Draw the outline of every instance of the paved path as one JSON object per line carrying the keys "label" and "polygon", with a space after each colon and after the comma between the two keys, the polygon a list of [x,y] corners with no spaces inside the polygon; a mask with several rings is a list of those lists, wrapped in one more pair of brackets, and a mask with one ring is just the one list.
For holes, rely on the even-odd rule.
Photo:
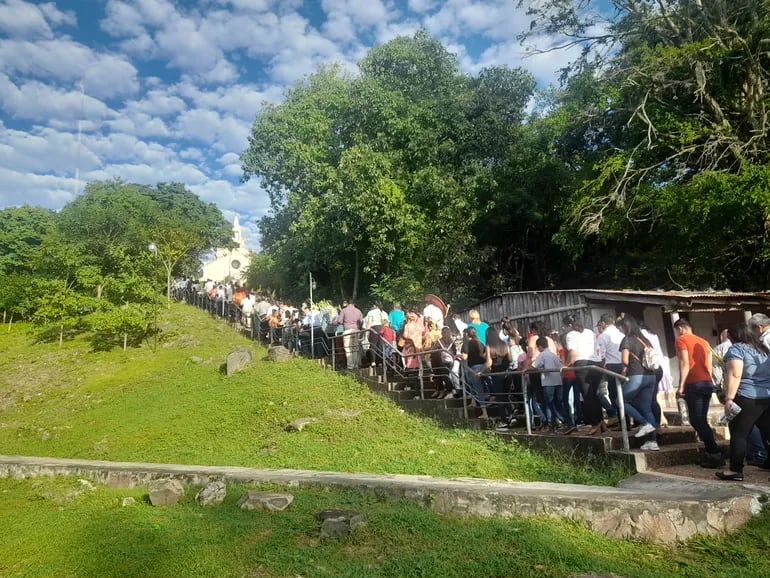
{"label": "paved path", "polygon": [[143,485],[155,478],[173,477],[194,485],[202,485],[212,480],[222,479],[232,483],[255,484],[275,484],[291,487],[330,487],[371,491],[397,498],[413,500],[438,512],[480,516],[523,517],[534,515],[553,515],[579,519],[592,529],[610,536],[638,538],[658,542],[669,542],[686,539],[697,533],[713,534],[734,530],[760,511],[760,499],[768,490],[740,484],[709,483],[653,474],[638,474],[616,487],[462,478],[440,478],[428,476],[350,473],[301,470],[275,470],[238,467],[118,462],[18,456],[0,456],[0,477],[28,477],[54,475],[75,475],[86,476],[116,487]]}

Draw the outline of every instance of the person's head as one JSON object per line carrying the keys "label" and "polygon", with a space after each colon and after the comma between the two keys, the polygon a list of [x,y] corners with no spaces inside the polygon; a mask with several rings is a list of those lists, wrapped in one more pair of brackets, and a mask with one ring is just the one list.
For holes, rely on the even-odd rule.
{"label": "person's head", "polygon": [[467,334],[468,339],[478,341],[478,337],[477,333],[476,328],[472,327],[470,327],[465,330],[466,336]]}
{"label": "person's head", "polygon": [[547,338],[543,337],[538,337],[536,341],[536,345],[537,349],[541,352],[548,348],[548,342]]}
{"label": "person's head", "polygon": [[760,313],[754,313],[750,318],[748,322],[749,327],[753,330],[759,335],[765,332],[770,326],[770,317],[764,314]]}
{"label": "person's head", "polygon": [[689,321],[685,318],[679,318],[674,324],[674,328],[678,335],[691,334],[693,333],[692,326]]}
{"label": "person's head", "polygon": [[730,340],[730,337],[729,330],[726,328],[721,331],[719,335],[719,339],[720,343]]}
{"label": "person's head", "polygon": [[478,311],[474,309],[471,309],[469,313],[469,318],[471,323],[479,323],[480,321],[480,315]]}
{"label": "person's head", "polygon": [[382,326],[384,327],[388,327],[391,325],[389,319],[385,317],[382,321]]}
{"label": "person's head", "polygon": [[582,322],[580,318],[573,315],[569,315],[563,318],[563,324],[570,329],[581,333],[585,330]]}
{"label": "person's head", "polygon": [[600,331],[604,331],[607,327],[615,324],[615,316],[608,313],[606,313],[601,315],[600,319],[597,325],[597,327]]}
{"label": "person's head", "polygon": [[486,342],[486,346],[492,356],[497,357],[504,357],[508,352],[508,348],[504,341],[500,338],[498,330],[489,326],[485,332]]}
{"label": "person's head", "polygon": [[452,336],[452,330],[447,326],[443,326],[441,332],[441,338],[443,341],[447,341],[451,340]]}
{"label": "person's head", "polygon": [[638,323],[634,317],[630,315],[625,315],[618,323],[619,330],[628,336],[632,336],[641,340],[648,344],[650,344],[641,332],[641,329]]}
{"label": "person's head", "polygon": [[748,345],[755,349],[764,353],[768,353],[768,349],[764,346],[757,333],[748,323],[740,322],[730,326],[728,330],[729,336],[733,344],[739,343],[743,343]]}
{"label": "person's head", "polygon": [[397,302],[396,301],[393,305],[393,309],[396,310],[400,310],[401,308],[401,304]]}
{"label": "person's head", "polygon": [[530,333],[540,336],[545,336],[547,331],[544,322],[540,321],[534,321],[529,324],[529,329]]}

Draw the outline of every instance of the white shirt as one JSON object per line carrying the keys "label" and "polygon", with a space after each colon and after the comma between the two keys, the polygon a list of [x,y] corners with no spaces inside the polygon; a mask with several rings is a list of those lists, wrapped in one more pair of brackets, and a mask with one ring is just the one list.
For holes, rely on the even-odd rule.
{"label": "white shirt", "polygon": [[607,364],[621,364],[622,360],[619,346],[624,337],[623,333],[613,324],[606,326],[605,330],[600,334],[596,341],[599,351],[599,356]]}
{"label": "white shirt", "polygon": [[380,309],[375,307],[375,308],[369,310],[365,317],[364,322],[364,327],[368,329],[374,326],[381,326],[382,324],[383,313]]}
{"label": "white shirt", "polygon": [[600,361],[597,352],[596,342],[593,331],[589,329],[584,329],[582,334],[575,330],[570,331],[566,337],[566,347],[568,351],[574,351],[576,355],[574,361]]}
{"label": "white shirt", "polygon": [[423,316],[432,319],[435,323],[438,328],[443,327],[444,323],[444,317],[442,312],[437,306],[432,304],[425,305],[423,312]]}

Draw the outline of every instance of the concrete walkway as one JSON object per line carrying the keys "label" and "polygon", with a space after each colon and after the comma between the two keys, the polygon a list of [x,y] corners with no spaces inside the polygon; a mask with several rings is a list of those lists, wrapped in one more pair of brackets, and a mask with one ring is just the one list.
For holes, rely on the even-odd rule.
{"label": "concrete walkway", "polygon": [[536,482],[519,482],[465,478],[439,478],[428,476],[344,473],[302,470],[273,470],[236,467],[117,462],[17,456],[0,456],[0,477],[20,478],[59,475],[77,475],[97,480],[113,487],[145,486],[151,479],[171,477],[192,485],[202,485],[214,480],[243,484],[274,484],[290,487],[320,487],[364,490],[391,497],[413,500],[437,512],[481,516],[522,517],[537,515],[553,515],[578,519],[594,530],[612,537],[633,538],[662,543],[684,540],[696,534],[714,534],[737,529],[761,510],[760,499],[767,495],[767,489],[737,484],[712,483],[656,474],[638,474],[614,487]]}

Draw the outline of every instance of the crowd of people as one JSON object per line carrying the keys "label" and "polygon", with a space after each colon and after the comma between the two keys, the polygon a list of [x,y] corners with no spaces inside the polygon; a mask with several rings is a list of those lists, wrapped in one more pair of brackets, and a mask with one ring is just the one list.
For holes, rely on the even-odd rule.
{"label": "crowd of people", "polygon": [[320,308],[303,303],[299,308],[230,284],[182,280],[178,289],[204,295],[214,302],[231,302],[240,307],[243,325],[275,332],[290,326],[301,332],[316,328],[323,335],[342,336],[347,370],[387,361],[407,373],[426,368],[434,384],[433,397],[466,398],[482,417],[496,420],[499,431],[516,427],[525,419],[524,404],[528,404],[531,428],[566,434],[596,435],[620,426],[618,385],[622,394],[623,412],[645,451],[658,451],[657,430],[668,425],[658,400],[659,392],[675,391],[684,402],[690,423],[704,446],[703,468],[721,468],[725,462],[707,417],[714,392],[721,393],[730,433],[730,469],[716,474],[723,480],[742,480],[744,463],[770,470],[767,445],[770,434],[770,318],[760,313],[721,332],[716,348],[697,335],[686,318],[678,319],[674,324],[679,380],[675,384],[657,335],[631,315],[602,315],[596,327],[586,327],[577,316],[566,316],[560,329],[550,329],[540,320],[530,323],[523,337],[513,321],[504,316],[494,327],[482,320],[478,311],[470,310],[466,321],[458,314],[451,314],[438,297],[428,294],[423,304],[402,308],[398,302],[387,312],[375,301],[365,313],[349,300],[339,308],[329,305]]}

